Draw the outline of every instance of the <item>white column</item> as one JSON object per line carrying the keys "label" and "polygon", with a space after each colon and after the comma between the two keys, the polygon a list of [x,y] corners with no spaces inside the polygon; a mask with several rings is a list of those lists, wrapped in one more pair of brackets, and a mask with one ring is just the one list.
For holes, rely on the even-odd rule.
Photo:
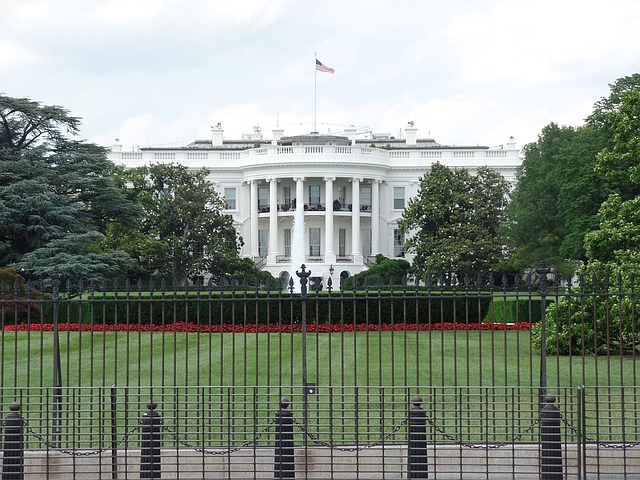
{"label": "white column", "polygon": [[324,177],[325,183],[325,262],[331,264],[336,262],[334,244],[334,227],[333,198],[333,183],[336,177]]}
{"label": "white column", "polygon": [[276,263],[276,258],[278,250],[278,222],[277,214],[278,216],[277,195],[277,178],[268,178],[267,180],[270,184],[269,213],[270,211],[269,220],[269,234],[268,263]]}
{"label": "white column", "polygon": [[254,258],[259,255],[258,248],[258,194],[257,181],[253,179],[250,183],[250,248],[249,248],[251,257]]}
{"label": "white column", "polygon": [[380,197],[379,192],[380,184],[380,180],[372,180],[372,211],[371,215],[372,255],[374,256],[380,252]]}
{"label": "white column", "polygon": [[354,262],[361,262],[361,246],[360,223],[360,207],[359,188],[362,178],[353,178],[352,181],[352,254],[354,258]]}
{"label": "white column", "polygon": [[304,211],[304,183],[305,177],[295,177],[293,178],[296,183],[296,210],[300,210]]}

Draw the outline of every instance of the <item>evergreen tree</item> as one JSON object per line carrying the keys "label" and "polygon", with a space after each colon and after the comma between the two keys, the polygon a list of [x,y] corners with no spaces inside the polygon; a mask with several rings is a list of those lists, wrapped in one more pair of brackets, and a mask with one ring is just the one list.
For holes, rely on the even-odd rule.
{"label": "evergreen tree", "polygon": [[56,270],[69,277],[89,276],[98,279],[126,271],[131,261],[124,252],[105,249],[103,243],[104,233],[111,222],[133,225],[139,212],[136,205],[128,201],[112,181],[113,165],[106,157],[106,150],[99,146],[67,138],[67,134],[78,135],[80,120],[61,107],[49,106],[24,98],[13,98],[0,95],[0,266],[11,265],[27,276],[47,275]]}

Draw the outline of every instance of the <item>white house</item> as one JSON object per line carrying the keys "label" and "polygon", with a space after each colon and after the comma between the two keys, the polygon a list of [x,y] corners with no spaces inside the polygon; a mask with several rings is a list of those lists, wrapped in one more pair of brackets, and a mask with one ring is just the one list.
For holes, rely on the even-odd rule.
{"label": "white house", "polygon": [[436,162],[452,167],[469,169],[473,173],[479,166],[491,166],[514,184],[516,169],[520,165],[519,152],[513,138],[499,147],[440,145],[432,139],[418,139],[416,128],[410,122],[402,139],[374,134],[364,139],[356,138],[356,128],[349,128],[341,135],[311,133],[306,135],[285,136],[282,129],[273,130],[271,140],[263,139],[259,129],[239,140],[224,140],[221,125],[212,127],[212,139],[198,140],[184,147],[140,147],[135,151],[125,153],[120,145],[114,145],[109,156],[114,163],[132,167],[161,162],[176,162],[195,169],[206,167],[211,171],[210,178],[226,201],[226,210],[233,218],[237,230],[244,240],[242,256],[253,258],[257,265],[276,276],[286,277],[305,263],[314,281],[325,280],[331,275],[335,283],[338,275],[355,274],[367,268],[377,253],[390,257],[404,256],[403,246],[404,240],[397,227],[397,223],[408,200],[418,192],[418,179]]}

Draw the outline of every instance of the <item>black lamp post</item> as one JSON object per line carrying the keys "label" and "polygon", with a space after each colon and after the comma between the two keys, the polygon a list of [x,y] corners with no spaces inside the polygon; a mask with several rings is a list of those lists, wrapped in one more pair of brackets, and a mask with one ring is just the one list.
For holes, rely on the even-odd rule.
{"label": "black lamp post", "polygon": [[547,326],[546,315],[546,296],[549,294],[547,285],[548,275],[552,270],[543,262],[540,262],[540,266],[535,271],[540,275],[539,290],[541,301],[541,338],[540,375],[540,396],[541,404],[544,405],[544,399],[547,394],[547,388],[546,341],[546,330]]}

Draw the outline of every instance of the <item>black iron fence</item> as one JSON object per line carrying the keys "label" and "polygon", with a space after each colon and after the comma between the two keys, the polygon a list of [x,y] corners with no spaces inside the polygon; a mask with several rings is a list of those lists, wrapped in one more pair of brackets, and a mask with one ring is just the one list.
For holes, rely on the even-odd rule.
{"label": "black iron fence", "polygon": [[35,396],[28,389],[17,391],[20,402],[11,403],[4,422],[3,453],[3,479],[18,478],[423,478],[639,478],[638,431],[627,430],[619,412],[632,411],[636,405],[620,404],[621,411],[600,410],[597,418],[583,406],[608,396],[599,389],[575,388],[555,389],[539,410],[538,390],[515,387],[327,387],[305,396],[303,387],[232,387],[94,388],[87,389],[63,388],[62,409],[52,408],[53,389]]}
{"label": "black iron fence", "polygon": [[[322,291],[306,291],[307,270],[301,268],[296,288],[234,282],[178,285],[119,282],[84,283],[55,278],[36,284],[0,286],[0,389],[5,420],[3,461],[13,458],[11,445],[23,445],[24,475],[63,478],[156,478],[156,466],[165,478],[402,478],[529,478],[640,478],[640,427],[636,333],[639,298],[632,278],[600,283],[587,279],[563,283],[542,267],[535,278],[494,279],[406,280],[334,286],[330,281]],[[283,432],[283,417],[294,431]],[[282,398],[288,398],[289,408],[281,409]]]}

